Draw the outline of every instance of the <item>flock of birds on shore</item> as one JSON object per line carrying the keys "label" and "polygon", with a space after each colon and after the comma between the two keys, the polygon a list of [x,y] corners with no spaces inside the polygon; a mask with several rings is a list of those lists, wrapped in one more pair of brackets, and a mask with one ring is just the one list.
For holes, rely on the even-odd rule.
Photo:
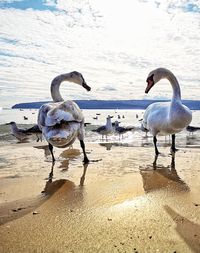
{"label": "flock of birds on shore", "polygon": [[[140,122],[140,126],[119,126],[120,122],[118,121],[110,122],[113,117],[113,116],[108,115],[106,119],[106,124],[99,127],[95,129],[90,130],[100,135],[103,141],[104,139],[108,140],[108,136],[117,134],[119,136],[119,140],[124,137],[122,136],[125,134],[133,130],[140,130],[145,133],[145,137],[147,138],[148,136],[149,130],[145,128],[144,128],[143,124],[141,124],[142,119],[141,119],[137,122]],[[11,132],[14,137],[20,142],[23,142],[29,140],[32,136],[36,136],[36,140],[37,142],[42,141],[42,133],[37,124],[32,127],[27,129],[21,128],[18,127],[16,123],[12,121],[6,124],[11,126]],[[186,127],[186,131],[190,134],[188,135],[193,135],[194,132],[200,131],[200,127],[192,126],[190,126],[190,125]],[[85,126],[92,124],[90,123],[85,123]],[[96,118],[96,115],[95,117],[92,118]],[[137,113],[136,116],[137,118]]]}
{"label": "flock of birds on shore", "polygon": [[[106,141],[109,135],[115,134],[119,135],[119,139],[126,133],[135,129],[137,129],[133,126],[127,126],[125,127],[119,126],[120,122],[116,120],[115,122],[111,122],[111,118],[113,118],[113,116],[108,115],[106,119],[106,124],[95,129],[92,129],[91,131],[101,135],[102,139],[106,138]],[[12,122],[5,124],[11,126],[11,131],[13,136],[14,136],[21,142],[28,140],[31,136],[36,135],[37,140],[35,141],[42,141],[42,133],[37,124],[32,127],[27,129],[19,128],[16,123],[12,121]],[[85,123],[84,122],[85,126],[92,124],[90,123]]]}
{"label": "flock of birds on shore", "polygon": [[[84,139],[85,125],[83,113],[75,102],[68,100],[64,101],[59,90],[61,83],[65,81],[72,82],[80,85],[88,91],[92,90],[85,81],[81,73],[74,71],[69,73],[60,75],[54,78],[51,84],[51,94],[53,102],[42,105],[39,111],[37,124],[31,128],[27,129],[19,129],[14,121],[10,123],[13,135],[19,140],[23,140],[29,137],[29,135],[36,134],[38,141],[43,135],[49,145],[49,149],[51,153],[53,162],[55,162],[55,158],[53,152],[53,147],[64,148],[71,146],[77,138],[80,142],[84,157],[83,163],[90,163],[86,153]],[[148,93],[153,86],[162,79],[168,79],[172,87],[173,95],[170,102],[159,102],[149,105],[146,109],[142,120],[141,121],[141,130],[145,132],[150,132],[153,136],[153,140],[155,151],[155,155],[158,156],[159,152],[157,146],[157,135],[172,135],[171,153],[176,153],[175,140],[175,134],[186,128],[187,131],[192,133],[200,129],[199,127],[190,126],[192,119],[192,113],[181,101],[181,92],[179,84],[176,78],[172,72],[164,68],[159,68],[150,72],[146,80],[147,84],[145,93]],[[116,133],[120,136],[129,131],[133,130],[134,127],[123,127],[119,126],[119,121],[111,122],[112,117],[108,115],[105,125],[98,128],[92,131],[106,137],[111,134]]]}

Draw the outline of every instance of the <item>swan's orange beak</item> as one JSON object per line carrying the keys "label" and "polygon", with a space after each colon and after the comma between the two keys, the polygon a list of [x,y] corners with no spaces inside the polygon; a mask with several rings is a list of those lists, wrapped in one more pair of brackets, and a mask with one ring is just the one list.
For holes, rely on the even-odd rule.
{"label": "swan's orange beak", "polygon": [[154,78],[150,77],[148,79],[147,77],[146,83],[147,81],[147,86],[145,90],[145,93],[148,93],[151,88],[153,87],[154,83],[153,79]]}
{"label": "swan's orange beak", "polygon": [[82,85],[87,91],[90,91],[91,89],[92,88],[88,86],[86,82],[83,82]]}

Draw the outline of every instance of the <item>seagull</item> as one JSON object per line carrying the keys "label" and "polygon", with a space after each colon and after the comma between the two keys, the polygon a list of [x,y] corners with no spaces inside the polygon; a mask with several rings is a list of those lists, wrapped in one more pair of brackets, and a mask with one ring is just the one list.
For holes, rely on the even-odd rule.
{"label": "seagull", "polygon": [[25,130],[17,127],[17,125],[14,121],[10,121],[12,122],[6,123],[6,125],[10,125],[11,127],[11,131],[13,136],[14,136],[21,142],[26,141],[30,136],[30,134],[27,134]]}
{"label": "seagull", "polygon": [[134,127],[123,127],[119,126],[119,122],[117,121],[115,121],[115,126],[114,124],[115,132],[119,134],[119,138],[120,138],[121,134],[123,138],[123,134],[134,129]]}
{"label": "seagull", "polygon": [[145,137],[147,138],[148,137],[147,133],[148,135],[149,130],[142,125],[144,124],[141,124],[141,129],[140,127],[141,131],[142,131],[146,133]]}
{"label": "seagull", "polygon": [[39,142],[39,137],[37,135],[42,133],[39,129],[38,125],[36,125],[28,129],[24,129],[18,128],[16,122],[12,121],[6,124],[7,125],[11,125],[11,129],[12,135],[14,135],[18,140],[22,142],[25,141],[30,138],[31,135],[36,134],[36,135],[38,138],[37,142],[38,140]]}
{"label": "seagull", "polygon": [[188,132],[193,134],[195,132],[200,130],[200,127],[190,126],[190,125],[186,127],[186,129]]}
{"label": "seagull", "polygon": [[95,129],[91,131],[96,132],[102,135],[102,140],[105,134],[107,140],[107,135],[109,135],[113,133],[113,128],[111,120],[112,116],[108,115],[106,121],[107,119],[106,124],[105,126],[102,126],[96,129]]}
{"label": "seagull", "polygon": [[146,133],[145,137],[147,138],[148,137],[147,133],[150,131],[148,129],[144,127],[143,122],[143,118],[138,120],[141,124],[140,129],[141,131]]}

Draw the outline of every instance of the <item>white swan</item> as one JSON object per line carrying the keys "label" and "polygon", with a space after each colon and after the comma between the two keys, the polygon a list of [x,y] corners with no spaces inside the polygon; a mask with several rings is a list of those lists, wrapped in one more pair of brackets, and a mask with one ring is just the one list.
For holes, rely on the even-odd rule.
{"label": "white swan", "polygon": [[51,84],[51,95],[54,103],[43,104],[39,110],[38,119],[38,125],[47,141],[49,144],[49,148],[51,152],[53,163],[55,160],[53,153],[53,146],[60,148],[64,148],[69,146],[75,141],[76,137],[78,137],[84,156],[84,164],[89,162],[85,151],[84,136],[84,117],[80,109],[76,103],[70,100],[64,101],[60,93],[59,89],[60,85],[63,81],[67,81],[76,83],[82,86],[87,90],[90,91],[91,88],[87,85],[81,73],[74,71],[69,73],[60,75],[54,78]]}
{"label": "white swan", "polygon": [[164,68],[159,68],[150,72],[146,81],[147,85],[145,93],[148,93],[151,88],[159,81],[164,78],[168,79],[172,86],[173,91],[173,95],[171,101],[172,102],[160,102],[154,103],[148,106],[144,114],[143,120],[143,124],[144,128],[148,129],[153,135],[153,140],[155,148],[155,154],[158,155],[159,153],[156,143],[158,138],[156,138],[157,134],[166,135],[172,135],[172,144],[171,148],[172,152],[176,152],[175,145],[175,134],[181,131],[190,124],[192,118],[192,114],[188,107],[182,104],[181,99],[181,93],[179,84],[176,78],[172,72]]}

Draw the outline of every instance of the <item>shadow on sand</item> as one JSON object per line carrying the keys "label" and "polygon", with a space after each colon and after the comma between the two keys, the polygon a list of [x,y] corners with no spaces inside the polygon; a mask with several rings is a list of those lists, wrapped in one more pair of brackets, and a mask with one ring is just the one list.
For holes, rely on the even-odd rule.
{"label": "shadow on sand", "polygon": [[165,210],[170,216],[172,218],[176,225],[176,229],[177,233],[181,236],[189,247],[193,252],[198,253],[200,252],[200,225],[191,221],[188,219],[184,217],[175,211],[170,207],[166,205],[164,207]]}
{"label": "shadow on sand", "polygon": [[[72,195],[75,199],[76,198],[74,202],[78,203],[80,199],[84,198],[82,193],[81,193],[83,188],[88,164],[84,164],[83,167],[83,172],[80,178],[80,183],[78,187],[72,181],[65,179],[61,179],[53,181],[53,176],[54,164],[52,163],[51,169],[47,179],[47,181],[41,195],[28,199],[22,199],[6,203],[0,205],[0,225],[2,225],[13,220],[19,219],[29,213],[38,214],[38,213],[33,212],[38,208],[45,202],[49,199],[56,193],[62,193],[62,196],[66,197],[67,198]],[[71,194],[72,192],[76,192],[75,194]],[[79,196],[83,196],[81,197],[79,199]],[[58,202],[58,198],[56,201]]]}
{"label": "shadow on sand", "polygon": [[173,155],[171,159],[171,164],[168,166],[157,165],[157,162],[158,156],[155,156],[152,167],[152,169],[146,168],[140,169],[140,173],[142,177],[143,183],[143,187],[146,193],[162,188],[171,186],[175,189],[179,191],[183,191],[185,192],[190,191],[189,186],[179,177],[177,172],[175,168],[175,158]]}

